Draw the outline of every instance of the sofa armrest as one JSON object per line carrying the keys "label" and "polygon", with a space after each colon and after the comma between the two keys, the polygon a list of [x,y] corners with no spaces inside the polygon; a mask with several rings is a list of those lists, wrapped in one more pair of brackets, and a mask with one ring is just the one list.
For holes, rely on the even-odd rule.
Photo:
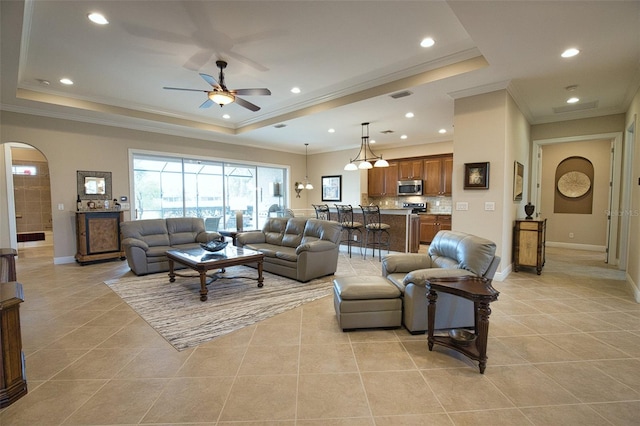
{"label": "sofa armrest", "polygon": [[142,240],[141,240],[134,238],[124,238],[126,239],[122,240],[122,245],[125,247],[136,247],[140,248],[146,252],[149,248],[148,244]]}
{"label": "sofa armrest", "polygon": [[434,268],[429,268],[427,269],[422,269],[411,271],[404,277],[403,282],[404,285],[413,284],[417,286],[424,287],[429,279],[468,276],[476,276],[472,272],[462,269]]}
{"label": "sofa armrest", "polygon": [[223,238],[222,235],[217,232],[213,231],[202,231],[197,234],[196,238],[196,242],[203,243],[207,243],[211,241],[220,241],[224,240],[224,236]]}
{"label": "sofa armrest", "polygon": [[390,254],[383,257],[382,262],[382,275],[386,277],[388,275],[394,273],[407,273],[419,269],[431,268],[432,266],[430,257],[424,254],[414,253],[404,253],[402,254]]}
{"label": "sofa armrest", "polygon": [[336,248],[336,244],[330,241],[322,240],[318,240],[300,245],[296,248],[296,254],[299,254],[305,251],[314,252],[321,252],[333,250]]}
{"label": "sofa armrest", "polygon": [[265,243],[266,239],[266,235],[262,232],[257,232],[248,232],[238,233],[236,236],[236,241],[238,246],[241,247],[245,245],[250,244]]}

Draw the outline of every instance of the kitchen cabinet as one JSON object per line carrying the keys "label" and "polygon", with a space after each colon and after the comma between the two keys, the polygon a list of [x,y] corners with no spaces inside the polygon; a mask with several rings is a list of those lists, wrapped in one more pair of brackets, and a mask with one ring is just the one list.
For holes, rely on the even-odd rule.
{"label": "kitchen cabinet", "polygon": [[88,212],[76,212],[76,228],[77,252],[75,258],[77,262],[83,265],[86,263],[100,260],[115,259],[125,260],[125,254],[121,245],[120,224],[123,220],[123,213],[120,211],[104,211]]}
{"label": "kitchen cabinet", "polygon": [[389,167],[381,168],[373,168],[368,170],[368,196],[397,196],[398,167],[398,163],[389,162]]}
{"label": "kitchen cabinet", "polygon": [[514,271],[518,272],[520,266],[528,266],[535,267],[538,275],[540,275],[545,262],[546,219],[523,219],[521,220],[516,220],[514,228],[513,255]]}
{"label": "kitchen cabinet", "polygon": [[431,243],[436,234],[441,230],[451,230],[452,226],[451,215],[442,215],[420,214],[420,243]]}
{"label": "kitchen cabinet", "polygon": [[423,194],[426,196],[450,196],[452,192],[452,188],[453,154],[446,154],[448,155],[430,157],[423,160]]}
{"label": "kitchen cabinet", "polygon": [[417,159],[415,160],[410,160],[400,161],[398,164],[398,180],[423,180],[423,159]]}

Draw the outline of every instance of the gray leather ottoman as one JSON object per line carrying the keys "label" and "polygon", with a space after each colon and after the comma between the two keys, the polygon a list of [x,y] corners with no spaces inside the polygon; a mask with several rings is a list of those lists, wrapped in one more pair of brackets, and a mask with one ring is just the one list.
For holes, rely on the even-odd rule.
{"label": "gray leather ottoman", "polygon": [[341,277],[334,279],[334,305],[339,325],[344,331],[362,328],[396,328],[401,326],[402,312],[402,302],[400,290],[381,276],[352,276],[350,277]]}

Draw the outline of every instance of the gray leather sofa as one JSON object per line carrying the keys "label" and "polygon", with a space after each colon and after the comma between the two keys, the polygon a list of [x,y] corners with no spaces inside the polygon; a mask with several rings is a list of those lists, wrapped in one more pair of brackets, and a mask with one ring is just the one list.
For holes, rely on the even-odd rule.
{"label": "gray leather sofa", "polygon": [[199,244],[222,238],[219,233],[205,231],[204,219],[198,218],[185,217],[181,218],[153,219],[121,222],[122,243],[130,269],[137,275],[169,271],[169,266],[165,251],[173,249],[180,249],[199,248]]}
{"label": "gray leather sofa", "polygon": [[335,274],[337,267],[341,226],[336,222],[323,220],[291,217],[293,218],[268,218],[262,230],[240,233],[236,236],[236,244],[241,247],[245,247],[262,252],[265,256],[263,266],[264,270],[279,275],[305,282],[318,277]]}
{"label": "gray leather sofa", "polygon": [[[427,255],[415,253],[393,254],[386,255],[382,261],[382,274],[402,291],[403,304],[403,324],[413,334],[423,333],[427,331],[427,311],[428,303],[425,283],[430,278],[472,275],[493,279],[501,258],[495,255],[496,245],[492,241],[465,233],[453,231],[439,231],[429,247]],[[474,326],[474,302],[449,294],[439,294],[434,329],[466,328]]]}

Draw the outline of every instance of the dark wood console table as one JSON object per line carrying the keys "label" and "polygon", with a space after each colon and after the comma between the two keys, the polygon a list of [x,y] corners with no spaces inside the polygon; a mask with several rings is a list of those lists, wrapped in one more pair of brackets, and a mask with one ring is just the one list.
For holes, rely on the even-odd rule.
{"label": "dark wood console table", "polygon": [[24,356],[22,349],[19,309],[19,304],[24,301],[22,286],[19,282],[0,282],[0,409],[8,406],[26,394],[27,390]]}
{"label": "dark wood console table", "polygon": [[[431,352],[435,343],[455,350],[474,360],[479,362],[479,370],[482,375],[486,366],[487,358],[486,354],[489,323],[489,318],[491,311],[489,303],[498,299],[499,292],[492,287],[490,279],[472,276],[435,278],[427,281],[428,298],[429,302],[428,309],[428,347]],[[475,339],[465,346],[455,341],[449,336],[434,336],[434,329],[436,309],[436,303],[439,292],[447,293],[473,301],[475,314]]]}

